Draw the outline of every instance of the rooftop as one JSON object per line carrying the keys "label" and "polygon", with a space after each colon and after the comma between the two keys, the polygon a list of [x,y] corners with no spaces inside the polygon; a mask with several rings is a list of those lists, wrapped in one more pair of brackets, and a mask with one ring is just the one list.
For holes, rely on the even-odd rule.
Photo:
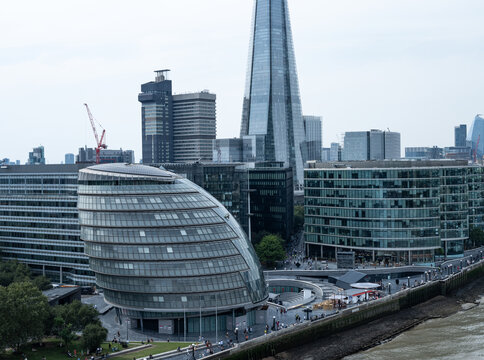
{"label": "rooftop", "polygon": [[407,168],[440,167],[452,167],[475,166],[477,165],[469,165],[468,160],[460,160],[441,159],[437,160],[398,160],[364,161],[352,161],[328,162],[317,163],[319,162],[308,163],[308,168],[305,170],[318,169],[358,169],[389,168]]}

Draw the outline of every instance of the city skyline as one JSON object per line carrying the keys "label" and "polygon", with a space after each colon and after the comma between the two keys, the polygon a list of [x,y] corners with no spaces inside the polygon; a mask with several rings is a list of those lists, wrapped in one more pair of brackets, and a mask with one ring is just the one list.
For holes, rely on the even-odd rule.
{"label": "city skyline", "polygon": [[[48,164],[64,161],[64,155],[84,146],[94,147],[94,140],[83,104],[88,102],[94,115],[106,129],[108,147],[134,149],[137,162],[141,157],[141,133],[139,104],[136,98],[141,83],[152,76],[152,68],[171,67],[175,93],[208,89],[217,95],[217,134],[219,138],[238,136],[240,128],[241,99],[243,95],[253,2],[244,0],[199,2],[185,0],[174,2],[150,2],[153,11],[127,4],[85,2],[82,7],[70,7],[62,2],[9,4],[0,15],[0,29],[10,35],[0,40],[2,55],[0,66],[2,107],[0,114],[4,136],[0,145],[0,156],[25,163],[32,148],[43,144]],[[300,1],[288,0],[304,114],[324,116],[323,147],[339,140],[340,133],[375,128],[395,130],[402,134],[402,146],[452,146],[454,126],[471,123],[477,113],[484,112],[479,90],[484,77],[479,67],[483,49],[479,46],[484,34],[478,23],[484,4],[477,1],[465,2],[428,0],[424,8],[417,0],[394,5],[381,1],[345,1],[335,4],[328,1]],[[159,20],[160,14],[171,14]]]}

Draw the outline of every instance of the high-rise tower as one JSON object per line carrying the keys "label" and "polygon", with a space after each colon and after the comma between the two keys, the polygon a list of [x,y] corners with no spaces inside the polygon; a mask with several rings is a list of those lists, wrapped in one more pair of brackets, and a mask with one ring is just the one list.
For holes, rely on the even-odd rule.
{"label": "high-rise tower", "polygon": [[292,167],[295,175],[296,183],[303,184],[303,167],[306,151],[304,137],[304,129],[292,37],[287,0],[255,0],[247,73],[241,128],[241,137],[248,135],[263,139],[263,146],[257,146],[259,152],[264,152],[256,156],[267,161],[282,161]]}
{"label": "high-rise tower", "polygon": [[174,158],[173,153],[173,114],[172,105],[173,101],[172,90],[172,81],[167,79],[167,74],[169,70],[157,70],[155,80],[141,85],[141,92],[138,96],[138,100],[142,103],[142,160],[144,164],[167,162],[172,162]]}

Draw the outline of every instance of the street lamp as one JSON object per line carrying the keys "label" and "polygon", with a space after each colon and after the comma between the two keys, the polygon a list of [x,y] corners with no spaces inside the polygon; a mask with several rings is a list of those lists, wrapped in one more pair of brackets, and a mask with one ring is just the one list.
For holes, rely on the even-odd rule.
{"label": "street lamp", "polygon": [[129,328],[130,322],[129,318],[127,318],[126,322],[127,328],[126,326],[127,334],[127,342],[129,342]]}
{"label": "street lamp", "polygon": [[391,294],[391,283],[388,283],[388,290],[390,296]]}
{"label": "street lamp", "polygon": [[187,302],[187,298],[186,296],[182,296],[181,299],[183,305],[184,319],[184,342],[186,342],[186,314],[185,303]]}

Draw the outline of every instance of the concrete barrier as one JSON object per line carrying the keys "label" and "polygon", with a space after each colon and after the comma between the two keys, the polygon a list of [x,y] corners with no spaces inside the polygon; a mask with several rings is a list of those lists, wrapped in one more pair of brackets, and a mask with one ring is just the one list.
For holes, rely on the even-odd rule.
{"label": "concrete barrier", "polygon": [[344,310],[333,316],[310,322],[306,322],[262,336],[240,344],[237,348],[227,350],[223,353],[211,355],[205,359],[233,359],[237,360],[256,359],[261,359],[289,349],[309,343],[315,339],[330,335],[377,319],[429,300],[438,295],[445,295],[475,279],[484,275],[484,262],[481,261],[443,280],[429,282],[416,287],[400,291],[395,294],[377,300]]}

